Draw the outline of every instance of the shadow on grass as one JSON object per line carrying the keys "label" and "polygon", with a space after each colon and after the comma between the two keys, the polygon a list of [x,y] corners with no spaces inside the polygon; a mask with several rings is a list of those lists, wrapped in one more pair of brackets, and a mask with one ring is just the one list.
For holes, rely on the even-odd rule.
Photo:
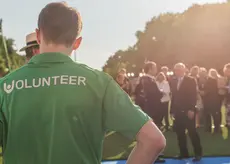
{"label": "shadow on grass", "polygon": [[[222,128],[223,132],[222,134],[212,134],[205,132],[204,133],[204,129],[198,129],[199,134],[201,139],[201,143],[203,148],[203,155],[206,156],[226,156],[226,155],[230,156],[230,131],[228,131],[226,127]],[[135,145],[135,142],[126,138],[121,135],[117,133],[116,133],[111,132],[107,134],[104,142],[104,146],[103,159],[109,159],[113,160],[118,159],[127,159],[128,156]],[[167,141],[167,145],[164,152],[164,156],[169,157],[175,157],[179,152],[176,133],[174,132],[168,131],[170,132],[164,132]],[[226,120],[225,108],[223,105],[222,112],[222,125],[226,124],[225,120]],[[193,149],[189,137],[188,139],[188,147],[191,157],[193,154]],[[172,120],[170,118],[170,124],[172,124]]]}
{"label": "shadow on grass", "polygon": [[[221,133],[217,134],[212,133],[204,132],[204,129],[198,129],[199,134],[201,139],[201,143],[203,148],[203,155],[206,156],[230,156],[230,136],[228,131],[226,127],[222,128],[223,132],[221,135]],[[128,139],[117,133],[114,133],[106,137],[104,144],[104,150],[103,159],[109,159],[113,160],[118,159],[127,159],[128,156],[135,145],[135,142],[132,141]],[[164,152],[164,156],[168,158],[170,157],[170,158],[174,157],[179,154],[179,152],[176,133],[174,132],[169,131],[164,133],[165,136],[167,141],[167,145]],[[189,137],[187,137],[187,140],[189,152],[192,157],[193,155],[193,150]]]}

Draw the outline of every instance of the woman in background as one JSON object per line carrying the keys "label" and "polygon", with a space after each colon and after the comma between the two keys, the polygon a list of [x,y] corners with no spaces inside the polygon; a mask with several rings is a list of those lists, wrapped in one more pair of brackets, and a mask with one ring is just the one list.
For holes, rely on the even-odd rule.
{"label": "woman in background", "polygon": [[156,80],[156,82],[158,87],[160,91],[164,93],[163,98],[162,96],[161,102],[159,107],[160,115],[160,119],[162,123],[163,119],[165,120],[165,129],[168,130],[170,125],[169,124],[169,120],[168,116],[169,110],[168,111],[169,106],[169,102],[171,98],[170,97],[170,87],[168,81],[167,82],[166,77],[163,72],[161,72],[157,75]]}
{"label": "woman in background", "polygon": [[131,85],[128,78],[127,78],[126,74],[126,70],[125,69],[121,69],[123,70],[119,71],[117,75],[115,81],[116,79],[116,81],[120,86],[127,94],[131,96],[132,88],[131,90]]}
{"label": "woman in background", "polygon": [[191,76],[197,80],[199,73],[199,67],[197,66],[193,66],[190,70],[189,76]]}
{"label": "woman in background", "polygon": [[230,130],[230,63],[229,63],[225,65],[223,70],[226,82],[225,85],[225,89],[226,91],[225,96],[225,100],[226,114],[225,112],[226,120],[226,126],[228,129],[229,132]]}
{"label": "woman in background", "polygon": [[218,79],[220,76],[216,69],[211,68],[211,70],[210,68],[208,75],[209,73],[209,77],[211,77],[215,79]]}
{"label": "woman in background", "polygon": [[199,88],[198,84],[199,74],[200,68],[198,66],[194,66],[190,69],[190,73],[189,75],[193,77],[196,81],[197,85],[197,99],[196,110],[197,108],[196,115],[196,127],[200,128],[198,127],[200,127],[200,123],[201,109],[203,108],[202,103],[202,101],[201,96],[199,92]]}
{"label": "woman in background", "polygon": [[205,95],[204,88],[208,79],[208,73],[206,69],[207,68],[201,67],[199,70],[199,76],[197,80],[198,88],[198,92],[200,96],[200,100],[198,100],[197,106],[198,112],[199,110],[199,115],[197,119],[197,127],[199,127],[203,125],[204,121],[203,113],[204,111],[204,97]]}
{"label": "woman in background", "polygon": [[210,69],[209,72],[207,82],[205,83],[204,90],[204,96],[203,102],[204,100],[204,106],[205,126],[207,132],[212,132],[212,124],[211,117],[213,117],[215,127],[214,132],[218,132],[220,131],[221,115],[221,101],[220,96],[218,90],[219,92],[218,84],[218,80],[220,76],[216,70],[214,69]]}
{"label": "woman in background", "polygon": [[214,78],[217,79],[218,96],[220,98],[218,99],[219,101],[218,105],[219,104],[220,111],[221,110],[223,103],[224,98],[226,93],[226,78],[220,75],[217,71],[218,70],[213,69],[211,73]]}

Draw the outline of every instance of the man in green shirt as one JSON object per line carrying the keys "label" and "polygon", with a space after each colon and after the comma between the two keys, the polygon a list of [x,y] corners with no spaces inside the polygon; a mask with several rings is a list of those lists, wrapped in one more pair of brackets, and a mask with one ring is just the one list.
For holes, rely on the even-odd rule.
{"label": "man in green shirt", "polygon": [[3,78],[0,83],[1,89],[0,93],[1,109],[1,113],[0,117],[3,128],[2,132],[3,158],[5,164],[95,164],[101,163],[103,139],[106,131],[116,131],[128,137],[132,138],[136,137],[137,144],[130,156],[127,163],[137,164],[149,164],[153,162],[165,146],[165,139],[161,133],[147,115],[140,110],[120,88],[112,78],[104,73],[90,68],[85,65],[73,62],[70,57],[72,50],[77,49],[81,41],[80,32],[82,27],[81,18],[78,12],[64,3],[50,3],[41,10],[38,20],[37,39],[40,46],[40,54],[35,56],[23,67]]}

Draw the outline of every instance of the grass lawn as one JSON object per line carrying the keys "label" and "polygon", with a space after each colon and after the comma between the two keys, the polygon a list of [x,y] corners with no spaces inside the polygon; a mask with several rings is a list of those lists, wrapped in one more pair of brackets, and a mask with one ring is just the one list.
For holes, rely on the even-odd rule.
{"label": "grass lawn", "polygon": [[[201,142],[203,149],[203,155],[206,156],[224,156],[229,155],[230,157],[230,132],[228,132],[227,128],[224,127],[222,128],[223,132],[222,134],[212,134],[205,132],[204,133],[204,129],[198,129],[199,135],[200,133]],[[126,138],[119,134],[117,133],[111,132],[107,134],[104,142],[104,146],[103,159],[111,159],[109,160],[118,159],[127,159],[127,158],[130,153],[130,152],[135,145],[135,142]],[[167,141],[167,145],[164,154],[167,157],[173,157],[179,154],[179,151],[177,143],[176,133],[171,131],[163,133],[165,136]],[[222,112],[222,124],[225,125],[225,110],[223,107]],[[190,153],[190,155],[193,155],[193,152],[191,144],[189,138],[188,140],[188,146]]]}
{"label": "grass lawn", "polygon": [[[223,127],[222,130],[223,130],[223,134],[211,134],[206,132],[205,133],[203,129],[198,129],[201,139],[202,146],[203,148],[203,152],[204,156],[224,156],[229,155],[230,157],[230,132],[228,132],[227,128]],[[111,160],[120,159],[127,159],[128,156],[135,145],[135,141],[130,140],[117,133],[113,132],[109,132],[106,136],[104,143],[103,159]],[[165,132],[164,134],[167,140],[167,145],[164,154],[167,157],[173,157],[179,154],[176,136],[175,132],[168,131],[170,132]],[[225,110],[223,107],[222,112],[222,124],[225,124]],[[190,140],[188,138],[188,147],[191,155],[193,154],[192,147],[190,143]],[[2,164],[2,158],[0,158],[0,164]]]}

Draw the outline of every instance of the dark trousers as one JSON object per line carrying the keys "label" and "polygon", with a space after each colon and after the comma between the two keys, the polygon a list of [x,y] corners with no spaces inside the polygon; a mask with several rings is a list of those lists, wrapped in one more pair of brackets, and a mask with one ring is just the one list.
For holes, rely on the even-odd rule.
{"label": "dark trousers", "polygon": [[136,96],[135,103],[137,105],[143,110],[145,106],[144,107],[145,103],[145,99],[144,98],[140,96]]}
{"label": "dark trousers", "polygon": [[213,103],[211,103],[207,101],[204,104],[204,116],[203,114],[205,125],[205,130],[211,132],[212,128],[212,119],[210,118],[213,118],[215,128],[215,132],[218,132],[220,130],[221,118],[221,111],[222,103],[222,99],[218,99],[214,101],[211,102]]}
{"label": "dark trousers", "polygon": [[189,156],[189,153],[187,147],[187,139],[185,131],[188,130],[188,133],[192,143],[195,155],[196,156],[201,156],[202,154],[202,149],[200,141],[200,138],[196,130],[195,121],[195,115],[193,120],[190,120],[187,115],[187,112],[177,112],[175,115],[175,122],[174,120],[175,127],[175,131],[177,135],[178,145],[179,143],[180,155],[183,156]]}
{"label": "dark trousers", "polygon": [[161,124],[164,118],[165,121],[165,126],[168,127],[169,127],[169,113],[168,115],[169,111],[168,113],[169,102],[164,102],[160,104],[160,114],[161,112],[160,119]]}
{"label": "dark trousers", "polygon": [[143,111],[151,117],[156,125],[159,127],[161,127],[161,123],[160,114],[161,116],[159,108],[159,104],[149,103],[146,101],[144,105]]}
{"label": "dark trousers", "polygon": [[162,125],[161,114],[159,110],[157,111],[152,113],[151,118],[152,118],[154,122],[158,127],[159,129]]}
{"label": "dark trousers", "polygon": [[205,125],[205,129],[210,132],[211,132],[212,128],[212,122],[211,118],[213,118],[215,129],[214,128],[215,132],[218,132],[220,130],[221,118],[221,112],[216,110],[217,111],[213,110],[215,111],[209,111],[208,109],[204,111]]}
{"label": "dark trousers", "polygon": [[205,126],[206,131],[207,131],[211,132],[212,128],[212,119],[210,118],[213,118],[215,128],[215,132],[218,132],[220,130],[221,120],[222,119],[221,116],[222,116],[221,113],[222,103],[224,98],[223,96],[219,96],[214,100],[210,100],[204,101],[204,111],[203,115]]}

